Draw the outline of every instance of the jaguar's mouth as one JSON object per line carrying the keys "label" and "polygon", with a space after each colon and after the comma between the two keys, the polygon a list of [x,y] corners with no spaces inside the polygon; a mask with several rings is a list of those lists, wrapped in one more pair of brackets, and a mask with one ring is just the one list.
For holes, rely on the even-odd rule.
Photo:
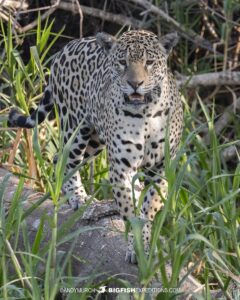
{"label": "jaguar's mouth", "polygon": [[143,95],[136,93],[134,93],[130,95],[128,95],[124,93],[124,99],[126,104],[137,105],[143,105],[148,103],[152,100],[151,99],[150,93],[147,93]]}

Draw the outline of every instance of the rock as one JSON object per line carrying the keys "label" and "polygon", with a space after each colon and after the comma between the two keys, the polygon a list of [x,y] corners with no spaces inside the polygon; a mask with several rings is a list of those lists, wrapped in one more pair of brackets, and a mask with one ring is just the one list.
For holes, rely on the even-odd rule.
{"label": "rock", "polygon": [[[68,205],[62,205],[58,214],[58,225],[60,229],[62,224],[73,220],[73,225],[70,234],[80,230],[79,234],[75,237],[76,241],[73,251],[73,255],[81,260],[72,258],[72,271],[74,276],[82,277],[99,274],[96,279],[96,283],[113,276],[115,280],[111,281],[110,287],[119,287],[116,281],[117,279],[126,280],[131,283],[132,287],[141,287],[138,278],[138,267],[125,262],[125,256],[126,242],[124,238],[124,224],[120,217],[113,201],[108,201],[96,201],[90,204],[84,213],[81,218],[77,218],[75,222],[73,218],[76,218],[76,214],[81,214],[81,212],[73,212]],[[29,240],[33,243],[41,218],[44,214],[51,219],[54,209],[53,202],[47,199],[30,214],[28,215],[26,220],[29,233]],[[5,180],[6,184],[6,189],[4,195],[4,202],[6,207],[9,207],[13,195],[18,185],[19,179],[0,167],[0,190]],[[22,192],[28,200],[23,203],[24,210],[29,209],[43,194],[37,193],[26,185]],[[181,287],[181,291],[185,293],[182,299],[187,299],[187,295],[194,290],[201,288],[201,285],[193,277],[189,276]],[[65,257],[69,251],[71,245],[71,241],[66,241],[59,245],[57,250],[60,257]],[[45,236],[44,243],[46,244],[51,236],[51,228],[48,222],[44,222],[44,228]],[[162,283],[154,281],[153,286],[160,288]],[[171,266],[167,265],[167,273],[171,274]],[[186,271],[182,271],[181,277],[185,275]],[[109,297],[107,299],[115,299],[116,293],[113,298]]]}

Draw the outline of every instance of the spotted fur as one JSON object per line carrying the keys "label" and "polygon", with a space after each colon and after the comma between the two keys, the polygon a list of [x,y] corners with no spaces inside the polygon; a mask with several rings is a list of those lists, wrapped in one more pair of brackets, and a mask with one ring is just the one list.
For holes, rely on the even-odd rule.
{"label": "spotted fur", "polygon": [[[50,80],[37,110],[27,117],[15,110],[11,111],[9,118],[9,125],[30,128],[35,126],[37,119],[40,124],[52,109],[55,103],[58,110],[61,128],[64,135],[64,142],[67,142],[78,125],[83,122],[71,149],[66,170],[66,174],[79,164],[83,159],[98,153],[106,146],[110,165],[110,181],[113,187],[113,193],[120,212],[124,220],[134,216],[134,206],[132,196],[132,179],[140,167],[144,170],[147,176],[161,188],[162,195],[166,197],[167,189],[167,182],[163,179],[164,175],[164,146],[167,131],[170,145],[170,153],[173,158],[180,142],[182,131],[182,106],[178,90],[174,79],[167,67],[167,58],[172,48],[177,42],[177,34],[168,34],[159,40],[153,33],[141,30],[125,32],[118,40],[102,32],[96,36],[73,41],[66,45],[56,56],[52,64]],[[144,243],[147,251],[150,238],[151,222],[163,205],[161,198],[152,185],[146,193],[141,211],[142,218],[147,220],[143,230]],[[88,199],[78,172],[63,186],[63,191],[69,195],[69,201],[74,210],[78,207],[80,202]],[[126,259],[131,262],[135,262],[135,253],[130,235]],[[68,120],[65,126],[66,115]],[[145,184],[149,183],[147,179]]]}

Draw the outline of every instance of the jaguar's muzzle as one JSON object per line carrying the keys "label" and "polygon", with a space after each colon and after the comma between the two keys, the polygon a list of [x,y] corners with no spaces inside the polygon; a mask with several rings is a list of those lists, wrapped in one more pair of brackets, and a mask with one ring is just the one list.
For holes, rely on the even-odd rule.
{"label": "jaguar's muzzle", "polygon": [[137,105],[143,105],[149,103],[151,101],[151,97],[150,93],[147,93],[143,95],[136,93],[134,93],[130,95],[128,95],[124,93],[124,99],[126,104]]}

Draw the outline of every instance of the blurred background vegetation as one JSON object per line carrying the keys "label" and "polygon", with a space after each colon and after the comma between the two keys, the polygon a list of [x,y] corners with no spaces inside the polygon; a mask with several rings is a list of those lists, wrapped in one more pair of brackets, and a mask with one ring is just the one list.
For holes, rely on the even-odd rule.
{"label": "blurred background vegetation", "polygon": [[[62,0],[58,1],[34,0],[0,0],[0,166],[27,177],[27,182],[44,193],[50,191],[53,173],[53,158],[59,147],[58,121],[51,114],[46,122],[39,127],[38,131],[9,129],[6,124],[7,115],[11,107],[18,106],[23,112],[28,113],[37,105],[42,96],[49,73],[49,68],[54,54],[72,39],[92,35],[101,30],[117,36],[130,28],[141,28],[153,31],[159,36],[172,31],[177,31],[180,37],[180,42],[175,48],[169,60],[169,65],[175,74],[181,92],[185,113],[185,125],[181,149],[174,162],[168,166],[167,179],[172,183],[169,198],[169,204],[165,211],[157,217],[152,249],[158,248],[158,258],[163,264],[170,260],[174,267],[175,272],[171,280],[167,280],[163,265],[154,268],[152,259],[148,263],[148,273],[140,272],[143,285],[149,286],[153,277],[160,272],[164,286],[175,287],[179,284],[177,279],[182,269],[187,267],[205,287],[202,299],[211,299],[210,289],[220,289],[227,299],[237,299],[232,287],[239,285],[240,256],[239,201],[240,167],[239,163],[240,131],[239,112],[240,104],[240,0],[173,0],[169,1],[155,0]],[[108,182],[108,167],[107,156],[104,151],[93,163],[82,168],[81,172],[87,191],[96,193],[97,198],[102,199],[111,197],[111,188]],[[157,242],[159,234],[167,240],[163,246]],[[8,240],[14,232],[10,230]],[[9,274],[9,281],[13,279]]]}

